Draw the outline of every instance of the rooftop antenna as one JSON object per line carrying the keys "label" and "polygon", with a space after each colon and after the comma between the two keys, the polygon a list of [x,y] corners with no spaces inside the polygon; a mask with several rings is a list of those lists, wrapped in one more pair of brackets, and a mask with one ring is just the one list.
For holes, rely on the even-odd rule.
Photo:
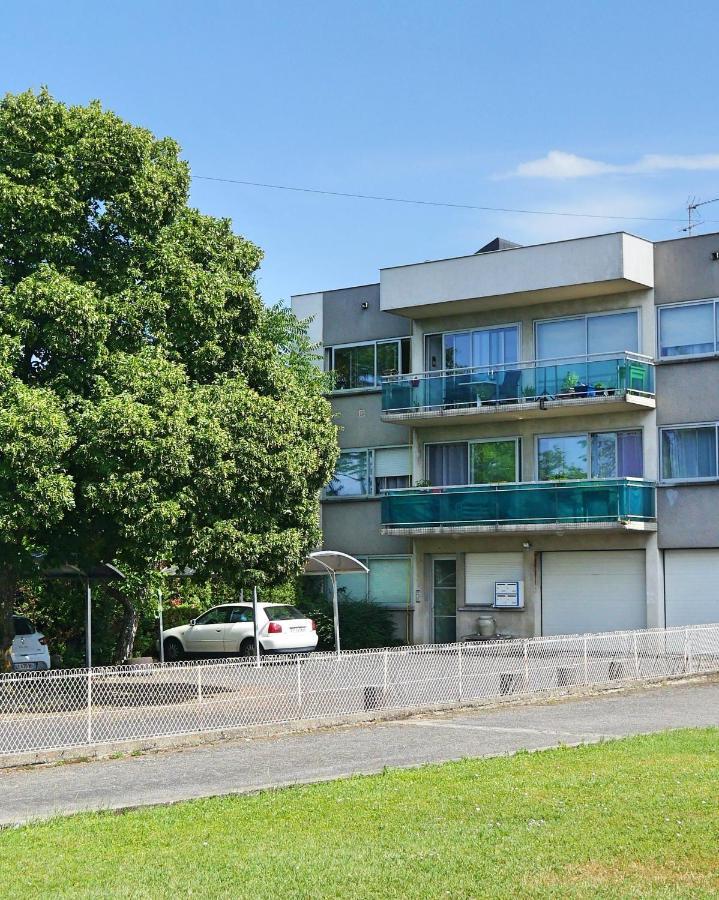
{"label": "rooftop antenna", "polygon": [[694,228],[703,224],[703,221],[693,221],[693,215],[699,207],[719,201],[719,197],[704,201],[698,201],[696,197],[690,197],[687,201],[688,225],[680,230],[691,236]]}

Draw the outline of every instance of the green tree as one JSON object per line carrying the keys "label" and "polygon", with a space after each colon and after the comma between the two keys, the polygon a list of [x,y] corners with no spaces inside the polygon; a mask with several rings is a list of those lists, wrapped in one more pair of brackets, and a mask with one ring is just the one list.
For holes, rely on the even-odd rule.
{"label": "green tree", "polygon": [[163,559],[193,567],[198,577],[237,587],[255,581],[270,584],[294,575],[318,537],[318,492],[331,475],[336,458],[336,436],[322,374],[314,364],[304,328],[285,309],[264,309],[254,283],[262,252],[248,240],[233,234],[229,220],[207,217],[187,205],[189,173],[175,142],[128,123],[94,103],[69,108],[44,91],[5,96],[0,105],[0,590],[3,620],[2,649],[10,647],[12,606],[17,585],[43,564],[112,562],[134,574],[130,585],[113,591],[127,610],[118,655],[129,653],[137,624],[136,601],[150,585],[152,572]]}

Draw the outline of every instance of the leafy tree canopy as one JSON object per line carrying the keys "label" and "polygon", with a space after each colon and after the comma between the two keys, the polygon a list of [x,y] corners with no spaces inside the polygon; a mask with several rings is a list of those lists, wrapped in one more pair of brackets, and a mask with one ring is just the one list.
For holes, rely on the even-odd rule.
{"label": "leafy tree canopy", "polygon": [[233,234],[229,220],[209,217],[188,206],[189,171],[175,142],[128,123],[96,104],[68,107],[42,91],[6,96],[0,103],[0,594],[6,621],[4,647],[8,646],[9,615],[16,585],[37,567],[37,559],[86,565],[102,560],[145,573],[163,559],[194,568],[199,576],[238,586],[259,579],[271,584],[294,574],[318,537],[317,491],[329,480],[336,457],[336,431],[324,393],[327,384],[314,363],[304,329],[287,310],[263,308],[254,283],[262,252],[248,240]]}

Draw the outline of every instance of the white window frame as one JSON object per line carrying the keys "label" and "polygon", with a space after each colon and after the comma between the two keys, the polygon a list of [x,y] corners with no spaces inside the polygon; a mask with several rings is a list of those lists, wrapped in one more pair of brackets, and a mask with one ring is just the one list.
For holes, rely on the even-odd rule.
{"label": "white window frame", "polygon": [[[629,307],[627,308],[615,308],[588,313],[565,316],[558,316],[533,320],[534,357],[537,363],[551,362],[555,360],[565,359],[569,360],[586,358],[590,355],[588,351],[588,328],[587,321],[591,318],[621,314],[634,313],[637,321],[637,351],[632,351],[626,348],[612,352],[620,353],[624,352],[641,353],[643,343],[641,307]],[[584,354],[564,357],[549,357],[540,360],[538,346],[538,338],[537,329],[538,325],[572,320],[584,320],[585,324],[584,330],[585,350]]]}
{"label": "white window frame", "polygon": [[[713,358],[719,355],[719,330],[717,326],[717,316],[719,312],[719,297],[709,297],[709,298],[680,301],[658,305],[656,312],[656,359],[660,362],[671,362]],[[661,352],[661,313],[664,309],[689,307],[703,304],[713,304],[714,350],[705,353],[663,356]]]}
{"label": "white window frame", "polygon": [[[660,483],[664,485],[675,485],[699,483],[715,483],[719,481],[719,422],[684,423],[677,425],[667,425],[658,427],[658,438],[659,470]],[[684,478],[665,478],[664,473],[664,464],[662,448],[662,436],[664,431],[674,431],[713,427],[715,431],[715,464],[717,474],[712,476],[692,476]]]}
{"label": "white window frame", "polygon": [[[584,432],[551,433],[535,434],[535,460],[534,465],[535,481],[542,484],[551,483],[551,481],[541,480],[539,474],[539,443],[540,439],[576,437],[587,437],[587,452],[588,474],[586,478],[580,480],[602,481],[608,479],[592,477],[591,438],[593,434],[615,434],[633,432],[640,432],[642,445],[642,475],[637,477],[645,478],[646,467],[645,462],[645,428],[640,427],[609,428]],[[618,475],[612,477],[619,478],[631,477]]]}
{"label": "white window frame", "polygon": [[[511,363],[506,365],[518,365],[522,357],[522,321],[517,321],[476,327],[467,327],[437,332],[427,332],[422,335],[422,362],[424,371],[438,373],[442,371],[455,371],[468,368],[482,368],[481,364],[472,361],[470,365],[465,367],[460,367],[456,370],[449,370],[445,368],[446,354],[446,345],[445,336],[467,333],[470,335],[470,347],[472,346],[471,335],[476,332],[484,332],[513,327],[517,328],[517,337],[518,359],[516,363]],[[441,369],[429,370],[429,362],[426,358],[426,343],[428,337],[442,336],[442,364]]]}
{"label": "white window frame", "polygon": [[326,371],[335,372],[335,350],[341,350],[372,346],[374,350],[374,372],[375,386],[369,386],[350,388],[333,388],[331,394],[339,394],[377,392],[382,391],[381,378],[377,371],[377,345],[396,344],[398,352],[399,372],[396,374],[411,374],[402,372],[402,340],[410,341],[410,370],[411,368],[411,336],[407,335],[401,337],[328,345],[325,349],[325,365],[330,367]]}
{"label": "white window frame", "polygon": [[326,487],[322,492],[322,500],[331,502],[361,500],[382,498],[382,493],[375,492],[375,468],[374,455],[377,450],[394,449],[407,449],[409,464],[408,478],[411,486],[412,480],[412,462],[411,445],[402,444],[400,445],[387,445],[371,447],[340,448],[340,453],[358,453],[363,452],[368,455],[368,482],[370,489],[370,493],[353,495],[340,495],[334,496],[326,494]]}

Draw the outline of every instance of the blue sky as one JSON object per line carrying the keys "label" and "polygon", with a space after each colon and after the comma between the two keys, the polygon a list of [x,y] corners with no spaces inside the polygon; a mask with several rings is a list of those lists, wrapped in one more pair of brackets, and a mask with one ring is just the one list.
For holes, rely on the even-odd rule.
{"label": "blue sky", "polygon": [[[410,0],[308,3],[132,0],[117,4],[70,1],[5,0],[0,31],[0,90],[14,92],[46,84],[55,96],[73,104],[97,98],[125,118],[177,139],[196,174],[352,192],[483,205],[682,219],[689,194],[706,200],[719,195],[715,5],[699,0],[686,7],[665,1],[467,2]],[[525,243],[623,229],[655,239],[678,237],[680,222],[640,222],[520,215],[369,202],[195,181],[191,200],[203,211],[232,218],[235,228],[266,251],[259,286],[267,303],[301,292],[376,281],[379,267],[472,252],[497,234]],[[705,208],[702,231],[719,230],[719,203]]]}

